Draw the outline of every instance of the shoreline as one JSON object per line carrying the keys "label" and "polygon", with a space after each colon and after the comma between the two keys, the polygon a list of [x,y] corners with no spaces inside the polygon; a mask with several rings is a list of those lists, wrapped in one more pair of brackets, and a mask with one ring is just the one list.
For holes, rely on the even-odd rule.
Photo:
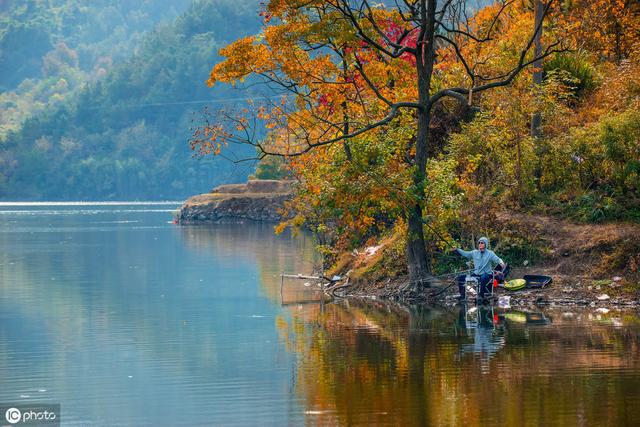
{"label": "shoreline", "polygon": [[[601,224],[577,223],[555,216],[518,212],[498,212],[495,219],[500,229],[513,233],[529,233],[535,237],[529,245],[541,255],[533,265],[526,260],[523,265],[511,264],[512,270],[508,280],[519,278],[526,274],[552,276],[553,282],[544,288],[513,291],[498,288],[497,297],[509,297],[509,305],[516,307],[542,307],[549,306],[601,308],[621,307],[640,308],[640,244],[636,241],[640,231],[640,224],[626,222]],[[393,251],[394,238],[381,238],[372,246],[336,255],[333,266],[324,272],[328,277],[338,276],[343,277],[326,289],[332,293],[339,291],[335,296],[351,296],[414,303],[437,303],[449,306],[457,303],[458,288],[449,281],[439,281],[436,286],[417,292],[405,286],[410,282],[402,261]],[[191,197],[179,209],[176,218],[178,224],[204,224],[261,222],[276,223],[282,220],[284,204],[294,196],[293,181],[263,180],[251,180],[244,184],[228,184],[213,188],[211,192]],[[495,237],[499,246],[502,235],[498,232]],[[395,261],[387,261],[395,256]]]}
{"label": "shoreline", "polygon": [[[509,297],[505,308],[569,308],[574,307],[610,310],[614,308],[627,309],[640,309],[640,296],[637,292],[623,288],[634,284],[623,285],[613,280],[590,280],[584,277],[553,277],[553,282],[544,288],[536,289],[524,289],[516,291],[509,291],[499,287],[494,295],[493,301],[484,305],[500,306],[500,298]],[[327,290],[337,289],[337,298],[361,298],[410,304],[429,305],[443,305],[449,307],[458,305],[458,290],[456,285],[448,282],[443,286],[425,288],[420,292],[402,288],[407,282],[401,278],[369,286],[363,285],[337,285]],[[476,305],[474,296],[467,296],[467,304]]]}
{"label": "shoreline", "polygon": [[[498,296],[510,296],[511,306],[558,305],[567,306],[612,307],[617,306],[640,307],[640,245],[636,237],[640,235],[640,224],[626,222],[598,224],[577,223],[553,216],[508,212],[499,212],[497,220],[504,230],[524,232],[528,229],[536,238],[536,248],[542,256],[534,263],[525,260],[523,265],[510,263],[512,270],[507,280],[517,279],[527,274],[551,276],[553,281],[544,288],[513,291],[498,288]],[[436,301],[448,305],[455,304],[454,296],[458,294],[457,286],[452,284],[452,279],[435,282],[433,287],[419,292],[407,288],[410,281],[403,264],[405,260],[398,258],[394,263],[384,262],[393,255],[393,242],[380,240],[370,247],[340,255],[335,266],[329,270],[329,276],[337,275],[347,278],[351,272],[350,284],[340,293],[416,303],[428,303]],[[494,236],[499,243],[501,235]],[[495,252],[500,255],[499,247]]]}

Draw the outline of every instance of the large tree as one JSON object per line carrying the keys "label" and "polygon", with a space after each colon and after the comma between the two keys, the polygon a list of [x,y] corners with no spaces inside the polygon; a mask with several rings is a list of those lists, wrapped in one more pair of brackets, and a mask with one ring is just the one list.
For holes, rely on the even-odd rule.
{"label": "large tree", "polygon": [[[237,83],[252,75],[260,76],[273,89],[282,91],[278,102],[255,104],[255,114],[247,108],[239,114],[222,113],[215,122],[208,123],[196,131],[191,145],[202,153],[219,153],[223,145],[231,142],[255,145],[262,155],[297,156],[326,145],[339,143],[343,145],[347,159],[351,158],[349,140],[390,126],[401,117],[412,116],[417,130],[409,145],[404,146],[407,167],[411,168],[412,184],[406,191],[409,196],[404,215],[408,225],[407,264],[412,282],[418,286],[429,286],[431,278],[424,238],[425,209],[426,164],[438,152],[437,142],[432,133],[432,119],[438,104],[448,97],[468,109],[472,107],[475,96],[490,89],[511,84],[524,68],[560,49],[559,41],[546,42],[546,47],[534,53],[534,40],[555,0],[547,0],[541,12],[541,19],[525,33],[511,30],[507,22],[523,19],[534,20],[532,11],[513,1],[499,1],[481,10],[470,10],[463,0],[420,0],[396,2],[394,7],[360,1],[272,0],[265,5],[263,33],[239,40],[220,51],[227,58],[212,69],[209,85],[218,82]],[[260,123],[272,130],[270,139],[257,140],[255,128]],[[494,40],[505,31],[513,31],[498,44]]]}

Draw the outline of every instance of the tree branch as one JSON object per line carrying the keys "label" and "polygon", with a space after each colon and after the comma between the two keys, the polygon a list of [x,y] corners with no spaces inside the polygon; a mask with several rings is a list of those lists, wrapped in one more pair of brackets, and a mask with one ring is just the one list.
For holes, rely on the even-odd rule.
{"label": "tree branch", "polygon": [[[228,135],[227,139],[237,143],[247,144],[258,148],[261,154],[284,157],[294,157],[302,155],[310,151],[315,148],[331,144],[356,137],[371,130],[385,125],[391,122],[398,114],[401,108],[420,108],[418,104],[407,102],[400,102],[392,105],[387,116],[378,121],[369,124],[348,134],[344,134],[321,141],[311,142],[308,135],[303,138],[306,142],[307,146],[298,150],[290,151],[290,144],[286,152],[270,150],[261,143],[254,140],[246,139],[241,139],[236,136],[232,138]],[[231,119],[237,123],[237,119]]]}
{"label": "tree branch", "polygon": [[493,88],[509,85],[522,70],[533,63],[555,53],[568,50],[564,48],[558,49],[554,48],[562,43],[557,41],[546,48],[545,52],[541,55],[534,55],[533,59],[526,61],[526,57],[534,42],[536,35],[540,29],[545,16],[547,15],[554,0],[550,0],[545,6],[543,13],[543,19],[539,22],[527,43],[520,53],[519,59],[516,66],[506,73],[493,77],[483,77],[482,80],[497,80],[471,89],[456,87],[443,89],[435,93],[430,99],[433,104],[445,96],[451,96],[460,99],[452,93],[468,95],[471,90],[475,93],[484,91]]}
{"label": "tree branch", "polygon": [[440,19],[436,21],[439,26],[448,33],[453,33],[462,35],[479,43],[486,42],[492,40],[491,35],[492,31],[500,16],[506,8],[515,1],[511,0],[503,3],[500,9],[493,18],[486,35],[482,37],[474,35],[469,31],[465,31],[458,28],[450,28],[446,26],[444,22]]}

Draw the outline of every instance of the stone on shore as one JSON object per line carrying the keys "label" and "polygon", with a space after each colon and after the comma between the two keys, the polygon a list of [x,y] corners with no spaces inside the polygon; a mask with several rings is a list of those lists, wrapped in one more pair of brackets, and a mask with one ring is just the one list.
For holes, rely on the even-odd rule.
{"label": "stone on shore", "polygon": [[216,187],[210,193],[197,195],[190,198],[182,205],[177,214],[177,221],[182,224],[256,221],[277,222],[283,219],[283,210],[285,202],[293,196],[293,181],[267,180],[251,180],[244,184],[227,184]]}

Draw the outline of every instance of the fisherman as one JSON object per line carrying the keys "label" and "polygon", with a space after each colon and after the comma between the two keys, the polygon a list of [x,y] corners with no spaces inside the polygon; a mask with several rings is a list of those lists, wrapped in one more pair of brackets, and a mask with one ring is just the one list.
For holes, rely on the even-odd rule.
{"label": "fisherman", "polygon": [[[490,291],[489,286],[492,286],[491,280],[493,277],[493,269],[495,265],[500,265],[503,272],[506,267],[505,262],[492,251],[488,249],[489,241],[487,237],[481,237],[477,243],[478,250],[465,251],[459,248],[453,250],[465,258],[473,260],[474,269],[472,275],[478,279],[479,283],[479,298],[483,299],[485,293]],[[460,300],[465,300],[465,283],[466,275],[459,275],[456,279],[459,288]]]}

